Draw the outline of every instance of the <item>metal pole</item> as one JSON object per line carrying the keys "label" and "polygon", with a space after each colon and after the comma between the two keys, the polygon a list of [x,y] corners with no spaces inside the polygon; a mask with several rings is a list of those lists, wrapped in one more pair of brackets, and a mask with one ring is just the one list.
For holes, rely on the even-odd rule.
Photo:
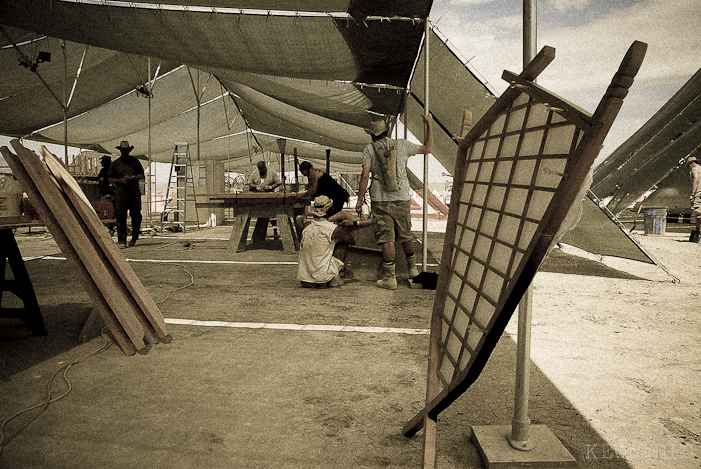
{"label": "metal pole", "polygon": [[66,165],[69,165],[68,158],[68,128],[67,117],[68,113],[67,88],[67,59],[66,42],[64,39],[61,43],[63,53],[64,65],[64,75],[63,98],[63,104],[62,106],[63,110],[64,132],[64,160]]}
{"label": "metal pole", "polygon": [[294,169],[295,179],[296,191],[299,191],[299,186],[298,165],[298,160],[297,149],[296,147],[293,149],[294,153]]}
{"label": "metal pole", "polygon": [[[528,287],[519,305],[518,320],[517,355],[515,392],[514,415],[512,421],[512,433],[508,439],[511,446],[516,449],[524,451],[531,451],[535,446],[530,437],[530,420],[528,416],[528,402],[530,371],[530,351],[532,307],[532,288]],[[536,51],[537,0],[523,0],[523,68],[535,57]]]}
{"label": "metal pole", "polygon": [[[427,247],[428,239],[427,241],[428,221],[427,217],[428,213],[428,198],[429,168],[428,164],[429,154],[424,154],[423,183],[424,191],[423,195],[422,240],[422,272],[426,272],[427,268],[428,251]],[[425,19],[425,38],[424,47],[425,69],[424,114],[428,116],[429,110],[429,37],[430,29],[428,16]],[[427,130],[426,126],[425,135]]]}
{"label": "metal pole", "polygon": [[152,221],[152,206],[154,194],[154,186],[156,182],[155,166],[152,161],[151,146],[152,142],[151,125],[152,110],[151,105],[151,93],[150,91],[152,87],[151,80],[151,64],[150,57],[147,58],[148,78],[148,93],[147,97],[148,101],[148,143],[147,147],[149,174],[147,202],[148,200],[147,216],[150,224]]}

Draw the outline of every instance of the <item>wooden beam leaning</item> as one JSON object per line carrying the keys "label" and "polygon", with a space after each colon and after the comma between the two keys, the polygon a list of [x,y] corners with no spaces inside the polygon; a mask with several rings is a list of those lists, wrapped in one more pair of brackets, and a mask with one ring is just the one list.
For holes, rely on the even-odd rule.
{"label": "wooden beam leaning", "polygon": [[111,332],[115,340],[125,354],[133,355],[136,350],[99,289],[87,271],[68,238],[42,197],[36,185],[25,169],[19,158],[6,147],[0,149],[13,173],[18,179],[22,187],[29,197],[32,203],[60,249],[66,256],[67,261],[74,273],[89,295]]}
{"label": "wooden beam leaning", "polygon": [[40,146],[39,150],[51,172],[56,179],[83,222],[108,261],[107,265],[112,267],[128,292],[136,304],[135,311],[139,320],[150,343],[157,343],[159,338],[167,336],[165,321],[159,309],[117,247],[113,241],[104,225],[97,216],[94,210],[75,180],[67,171],[57,157],[50,153],[46,147]]}
{"label": "wooden beam leaning", "polygon": [[104,261],[96,252],[95,241],[87,235],[84,226],[72,207],[66,201],[60,187],[45,165],[34,152],[23,147],[18,140],[12,140],[12,144],[29,175],[34,181],[42,198],[68,238],[71,245],[82,262],[88,274],[92,278],[127,335],[137,351],[144,348],[144,331],[120,288],[113,271],[107,268]]}

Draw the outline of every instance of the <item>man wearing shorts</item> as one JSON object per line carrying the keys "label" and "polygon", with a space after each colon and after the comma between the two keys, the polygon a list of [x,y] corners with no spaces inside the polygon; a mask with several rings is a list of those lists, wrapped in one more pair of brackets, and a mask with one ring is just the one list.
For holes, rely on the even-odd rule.
{"label": "man wearing shorts", "polygon": [[[403,250],[406,256],[409,269],[409,279],[418,275],[411,224],[409,184],[406,174],[408,159],[416,154],[428,154],[432,152],[433,140],[433,120],[430,114],[423,117],[426,124],[426,135],[422,146],[403,139],[393,140],[389,137],[389,127],[386,120],[374,121],[365,131],[372,137],[372,143],[367,145],[364,151],[356,210],[359,214],[365,201],[365,194],[371,177],[370,192],[374,236],[377,244],[382,246],[383,261],[380,278],[377,282],[378,287],[393,290],[397,289],[395,266],[395,242],[401,242]],[[385,183],[386,174],[380,158],[385,158],[385,151],[393,147],[396,149],[396,175],[398,190],[387,190]]]}

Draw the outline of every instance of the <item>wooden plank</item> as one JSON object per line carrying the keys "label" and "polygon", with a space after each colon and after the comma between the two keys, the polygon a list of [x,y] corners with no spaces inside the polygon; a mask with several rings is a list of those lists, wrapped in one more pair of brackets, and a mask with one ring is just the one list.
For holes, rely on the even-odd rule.
{"label": "wooden plank", "polygon": [[58,184],[36,153],[25,148],[15,139],[11,143],[30,177],[34,180],[38,190],[48,207],[67,236],[88,273],[94,280],[96,285],[101,292],[131,341],[138,350],[144,347],[144,332],[134,312],[128,305],[128,298],[125,298],[113,274],[105,265],[104,260],[99,257],[93,240],[88,236],[77,215],[65,200]]}
{"label": "wooden plank", "polygon": [[[140,321],[145,330],[153,330],[157,336],[162,338],[167,335],[165,321],[161,312],[135,273],[111,238],[108,231],[95,212],[89,201],[76,182],[65,169],[60,161],[42,145],[39,149],[50,170],[56,178],[93,237],[129,293],[134,299],[140,311],[149,323],[144,323],[139,315]],[[154,337],[148,340],[154,343],[158,341]]]}
{"label": "wooden plank", "polygon": [[46,225],[57,244],[66,257],[68,263],[71,267],[78,280],[83,286],[108,326],[116,342],[125,354],[133,355],[136,351],[132,343],[92,278],[88,274],[83,264],[65,233],[59,224],[41,195],[36,185],[25,169],[21,160],[6,147],[1,147],[0,151],[15,175],[21,182],[22,187],[33,201],[33,205]]}

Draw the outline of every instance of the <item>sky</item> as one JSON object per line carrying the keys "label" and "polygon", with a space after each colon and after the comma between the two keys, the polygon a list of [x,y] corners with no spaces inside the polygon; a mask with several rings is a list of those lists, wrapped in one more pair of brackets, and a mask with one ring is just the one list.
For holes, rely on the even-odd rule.
{"label": "sky", "polygon": [[[601,161],[619,146],[662,107],[701,67],[701,0],[538,0],[537,5],[537,51],[546,45],[556,48],[555,59],[538,78],[538,83],[561,97],[586,110],[593,113],[630,45],[636,40],[649,44],[646,57],[620,113],[605,142],[597,162]],[[500,77],[504,69],[519,73],[523,68],[522,35],[522,0],[434,0],[430,20],[465,59],[500,93],[508,86]]]}

